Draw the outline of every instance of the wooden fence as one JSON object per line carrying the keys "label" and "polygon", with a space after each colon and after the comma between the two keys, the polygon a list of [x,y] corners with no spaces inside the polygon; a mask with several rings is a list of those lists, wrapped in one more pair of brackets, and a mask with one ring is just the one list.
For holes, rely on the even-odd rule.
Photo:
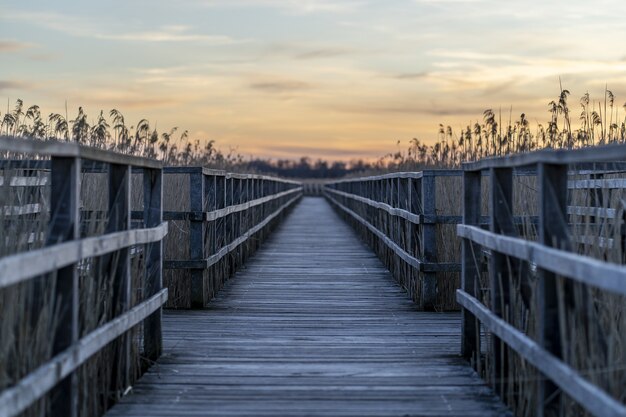
{"label": "wooden fence", "polygon": [[[457,292],[457,300],[462,307],[462,353],[492,384],[501,397],[519,410],[525,407],[528,415],[573,415],[576,407],[596,416],[626,416],[623,394],[623,363],[614,359],[625,353],[605,333],[591,331],[611,304],[601,297],[626,296],[626,270],[621,259],[596,259],[581,253],[580,247],[590,243],[573,237],[580,216],[587,216],[597,231],[606,226],[605,219],[622,220],[625,208],[610,208],[608,203],[597,204],[599,190],[625,185],[624,178],[602,178],[608,171],[589,171],[590,179],[579,179],[580,171],[572,168],[578,165],[626,160],[626,145],[567,151],[543,151],[464,164],[463,181],[463,222],[458,227],[458,234],[462,239],[462,286]],[[537,197],[522,192],[536,207],[536,212],[527,212],[528,224],[533,224],[532,215],[537,214],[536,226],[523,234],[514,216],[519,195],[515,178],[516,170],[529,170],[536,173],[533,190]],[[582,205],[572,202],[575,191],[591,189],[594,202]],[[605,361],[594,368],[584,367],[581,357],[595,353]],[[489,231],[481,227],[481,214],[488,205]],[[619,307],[608,321],[614,325],[621,321]],[[603,246],[609,243],[592,236],[592,243]],[[586,340],[573,339],[575,334],[587,334]],[[611,360],[610,349],[619,351]],[[522,391],[527,398],[519,399]],[[611,381],[605,375],[614,375]],[[588,352],[583,349],[590,344]]]}
{"label": "wooden fence", "polygon": [[[0,393],[0,417],[16,416],[49,394],[50,416],[78,416],[79,396],[76,372],[80,366],[121,336],[125,338],[116,356],[119,367],[115,370],[125,387],[129,385],[131,357],[129,330],[143,322],[142,356],[154,361],[161,353],[161,306],[167,301],[168,291],[162,288],[162,240],[168,232],[167,223],[162,222],[162,167],[160,162],[82,147],[70,143],[46,142],[0,137],[0,153],[37,155],[49,158],[50,174],[47,180],[36,179],[35,182],[49,182],[50,194],[50,214],[44,247],[0,258],[0,289],[4,290],[28,282],[32,282],[37,302],[37,289],[54,281],[52,298],[57,316],[56,325],[51,331],[51,358],[31,371],[15,384]],[[108,189],[103,190],[108,196],[108,220],[104,234],[82,238],[80,227],[81,166],[85,160],[96,161],[106,164],[108,168]],[[116,314],[111,319],[84,335],[80,335],[79,318],[89,306],[80,305],[79,289],[82,285],[80,266],[89,258],[98,258],[100,268],[111,280],[113,300],[109,300]],[[143,178],[143,226],[131,230],[131,167],[141,168]],[[145,245],[143,288],[132,288],[129,248],[138,245]],[[32,180],[3,176],[13,187],[32,186]],[[143,293],[143,299],[131,306],[132,294],[138,290]],[[43,307],[35,302],[31,307],[37,312]]]}
{"label": "wooden fence", "polygon": [[[169,167],[165,169],[167,195],[166,205],[170,203],[172,210],[164,211],[164,219],[177,222],[182,234],[171,233],[172,242],[166,242],[166,260],[164,264],[172,300],[169,306],[176,308],[203,308],[220,288],[228,277],[257,249],[258,245],[302,196],[302,187],[298,182],[257,175],[227,173],[199,167]],[[174,180],[168,186],[168,177],[180,177]]]}
{"label": "wooden fence", "polygon": [[[0,221],[2,228],[0,251],[0,290],[18,294],[42,293],[39,305],[49,301],[43,288],[54,287],[50,311],[58,311],[50,339],[37,342],[54,346],[35,366],[19,364],[9,375],[9,385],[0,386],[0,417],[13,417],[27,410],[54,416],[72,416],[101,413],[124,393],[144,369],[161,355],[161,310],[172,296],[185,287],[187,304],[169,303],[173,307],[203,307],[232,273],[240,266],[302,195],[302,187],[296,182],[255,175],[234,174],[197,167],[164,167],[157,161],[88,148],[69,143],[33,141],[0,136]],[[17,306],[13,310],[41,315],[37,299],[27,298],[29,306]],[[14,352],[17,341],[3,345],[21,360],[28,357],[30,351]],[[0,313],[15,304],[0,292]],[[9,365],[0,345],[0,378]],[[19,314],[12,316],[16,326],[32,320]],[[85,324],[85,315],[94,316],[98,322],[90,328]],[[8,325],[3,327],[5,340],[14,338]],[[163,284],[165,274],[169,274],[170,291]],[[84,385],[95,386],[96,391],[85,391]],[[100,288],[93,288],[93,281],[104,282]],[[103,379],[111,388],[102,390]],[[93,406],[93,401],[103,401],[101,406]],[[38,350],[42,346],[24,346]]]}
{"label": "wooden fence", "polygon": [[[460,195],[460,170],[427,170],[420,172],[406,172],[337,181],[325,184],[324,191],[326,197],[344,218],[350,222],[386,264],[399,282],[423,310],[446,310],[455,308],[454,292],[458,286],[459,262],[455,260],[454,225],[461,222],[461,218],[455,211],[459,204],[454,202],[455,197]],[[445,226],[450,226],[450,232],[446,237]],[[438,198],[441,203],[438,210]]]}

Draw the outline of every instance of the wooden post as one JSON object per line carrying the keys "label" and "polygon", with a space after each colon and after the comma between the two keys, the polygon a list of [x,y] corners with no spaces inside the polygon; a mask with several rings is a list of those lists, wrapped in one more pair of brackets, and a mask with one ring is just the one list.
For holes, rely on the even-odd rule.
{"label": "wooden post", "polygon": [[[517,231],[513,219],[513,181],[513,171],[509,168],[490,168],[490,230],[494,233],[511,236],[517,236]],[[509,284],[515,268],[510,266],[506,256],[493,250],[490,260],[489,272],[491,297],[491,308],[498,317],[506,317],[505,310],[510,304]],[[507,348],[498,337],[492,335],[492,348],[493,362],[491,379],[495,390],[504,401],[504,396],[507,391],[508,365]]]}
{"label": "wooden post", "polygon": [[[480,221],[482,201],[481,194],[481,171],[463,171],[463,225],[479,226]],[[480,371],[480,326],[474,315],[465,309],[461,307],[461,317],[462,323],[461,332],[461,354],[467,360],[475,363],[475,368]],[[461,285],[462,290],[472,296],[476,297],[480,274],[476,260],[480,255],[480,246],[476,245],[469,239],[463,239],[461,260],[462,264]]]}
{"label": "wooden post", "polygon": [[[409,187],[410,191],[409,210],[414,214],[421,214],[421,179],[410,179]],[[410,223],[410,232],[411,246],[409,253],[416,258],[419,259],[421,255],[421,226],[414,223]],[[411,297],[414,302],[421,303],[421,295],[418,299],[418,289],[421,294],[421,285],[420,274],[419,268],[411,267],[411,281],[410,285],[411,289]]]}
{"label": "wooden post", "polygon": [[[51,164],[50,215],[49,231],[46,246],[52,246],[56,244],[79,239],[80,235],[80,213],[81,159],[72,157],[52,157]],[[79,335],[79,277],[76,263],[57,270],[56,283],[54,290],[55,311],[58,311],[57,322],[53,337],[52,357],[59,354],[77,342]],[[78,417],[78,382],[76,373],[72,373],[51,390],[51,404],[50,415],[54,417]]]}
{"label": "wooden post", "polygon": [[[214,175],[205,176],[204,184],[205,190],[205,211],[210,212],[216,210],[216,185],[217,177]],[[205,245],[203,253],[203,259],[207,258],[216,252],[215,241],[216,221],[205,221]],[[207,284],[208,287],[206,292],[207,296],[206,303],[213,297],[217,290],[216,267],[214,264],[208,271]]]}
{"label": "wooden post", "polygon": [[[131,209],[130,205],[131,187],[131,167],[127,165],[109,164],[108,204],[109,216],[106,232],[109,233],[130,230],[131,226]],[[113,292],[112,303],[114,316],[118,316],[130,308],[131,294],[131,284],[129,248],[123,248],[104,258],[106,267],[108,271],[107,277],[113,281]],[[131,339],[130,335],[124,335],[120,340],[120,345],[116,350],[111,381],[111,389],[115,392],[116,400],[120,399],[125,389],[130,385]]]}
{"label": "wooden post", "polygon": [[[567,165],[543,164],[538,165],[540,197],[539,242],[546,246],[566,250],[571,250],[571,241],[568,229],[567,206]],[[537,319],[538,343],[557,358],[562,358],[562,349],[560,335],[557,282],[556,274],[539,268],[539,278],[536,297],[537,301]],[[555,384],[548,380],[541,380],[538,386],[537,416],[542,417],[546,415],[559,415],[563,412],[562,405],[562,396]]]}
{"label": "wooden post", "polygon": [[[200,261],[204,259],[204,248],[205,242],[204,235],[204,229],[205,223],[203,218],[192,218],[190,222],[189,252],[191,261]],[[205,203],[205,177],[201,170],[199,172],[190,174],[190,211],[195,213],[204,211]],[[206,304],[204,285],[204,274],[205,268],[200,269],[191,269],[191,281],[190,292],[191,308],[204,308]]]}
{"label": "wooden post", "polygon": [[[422,213],[423,215],[432,217],[436,215],[436,184],[434,175],[427,175],[425,171],[421,180],[421,191]],[[421,305],[424,310],[434,310],[437,302],[437,272],[422,272],[422,278]],[[437,250],[436,225],[422,222],[422,242],[423,248],[422,261],[426,263],[435,263],[437,258]]]}
{"label": "wooden post", "polygon": [[[150,228],[159,226],[163,220],[163,191],[162,170],[143,168],[144,202],[144,227]],[[148,299],[162,289],[163,278],[162,274],[163,252],[163,245],[162,241],[146,244],[145,253],[145,269],[146,273],[144,285],[144,299]],[[160,308],[144,320],[144,351],[143,356],[149,361],[155,361],[162,353],[162,325],[161,321],[162,309]]]}

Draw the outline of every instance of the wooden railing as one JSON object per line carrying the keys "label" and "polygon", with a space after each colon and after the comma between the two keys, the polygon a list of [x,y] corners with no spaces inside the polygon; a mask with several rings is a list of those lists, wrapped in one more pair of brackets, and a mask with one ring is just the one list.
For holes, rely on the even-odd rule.
{"label": "wooden railing", "polygon": [[[161,355],[161,311],[171,294],[177,295],[176,274],[181,273],[189,305],[169,304],[174,307],[203,307],[232,273],[240,266],[302,195],[302,187],[296,182],[256,175],[233,174],[197,167],[162,167],[161,162],[82,147],[69,143],[34,141],[4,137],[0,141],[0,220],[4,247],[10,253],[0,257],[0,290],[24,294],[23,284],[31,284],[35,294],[44,293],[39,288],[54,281],[51,311],[56,311],[52,339],[37,342],[53,345],[52,352],[26,373],[16,371],[18,380],[0,390],[0,417],[13,417],[32,407],[53,417],[82,415],[91,394],[103,398],[102,410],[124,394],[142,369],[137,364],[140,358],[144,369]],[[107,367],[96,371],[99,377],[110,372],[110,389],[85,392],[85,384],[95,385],[85,374],[86,366]],[[95,326],[86,330],[83,315],[102,310],[102,305],[107,305]],[[95,279],[112,290],[98,294],[88,288]],[[109,355],[106,363],[90,364],[102,354]],[[162,287],[165,272],[171,275],[167,282],[174,291]],[[18,326],[33,319],[14,317]],[[22,306],[40,314],[36,299],[33,306]],[[89,305],[87,291],[99,305]],[[43,305],[50,300],[40,295]],[[34,222],[44,224],[32,228]]]}
{"label": "wooden railing", "polygon": [[[52,299],[57,316],[55,325],[51,332],[52,358],[35,368],[15,384],[0,393],[0,417],[16,416],[50,392],[50,416],[78,416],[79,398],[76,370],[119,337],[125,338],[116,356],[116,374],[126,388],[129,384],[131,356],[129,330],[143,322],[143,357],[154,361],[161,353],[161,306],[167,301],[168,291],[162,288],[162,240],[168,232],[167,223],[162,222],[162,166],[160,162],[83,147],[69,143],[33,141],[0,136],[0,154],[38,155],[47,159],[50,169],[49,180],[14,178],[4,177],[14,186],[33,186],[32,182],[49,181],[50,195],[49,223],[46,232],[45,246],[31,251],[13,254],[0,258],[0,290],[31,282],[36,295],[32,308],[36,312],[43,307],[37,303],[38,288],[54,282]],[[93,307],[79,305],[80,267],[88,258],[98,258],[101,271],[112,280],[112,300],[108,300],[116,314],[112,318],[82,336],[79,329],[79,309]],[[102,190],[108,197],[108,219],[104,232],[98,236],[82,237],[80,228],[81,184],[81,167],[85,159],[106,164],[108,175],[108,189]],[[131,167],[141,168],[143,180],[143,226],[131,230]],[[145,245],[143,288],[132,288],[129,248],[138,245]],[[143,295],[143,300],[131,306],[131,294],[139,290]]]}
{"label": "wooden railing", "polygon": [[[169,237],[176,241],[166,242],[165,262],[164,266],[170,275],[167,281],[176,295],[169,306],[179,308],[203,308],[219,290],[225,281],[255,250],[271,229],[302,196],[302,185],[297,182],[259,175],[235,174],[198,167],[167,167],[165,171],[167,197],[166,206],[170,201],[173,210],[164,211],[164,219],[181,222],[180,226],[186,233],[179,236],[174,233]],[[180,177],[175,180],[168,184],[169,177]],[[177,204],[184,209],[173,209]]]}
{"label": "wooden railing", "polygon": [[[614,349],[606,335],[589,331],[599,320],[600,313],[610,307],[610,303],[591,302],[604,294],[626,296],[626,266],[581,254],[572,235],[576,222],[569,217],[582,215],[601,218],[621,218],[625,211],[598,204],[567,206],[575,190],[623,186],[625,180],[617,178],[598,178],[595,171],[591,171],[592,179],[569,179],[568,175],[581,173],[573,168],[577,165],[626,160],[626,146],[607,146],[568,151],[543,151],[464,164],[463,181],[463,224],[458,226],[458,235],[463,238],[462,251],[462,286],[457,292],[457,300],[462,307],[462,355],[472,363],[476,370],[487,378],[505,401],[523,408],[531,415],[566,415],[566,405],[573,404],[596,416],[626,416],[626,406],[614,397],[623,395],[623,382],[602,388],[592,381],[624,364],[608,363],[595,369],[582,369],[575,365],[577,342],[564,335],[588,331],[591,336],[583,343],[605,356],[607,349]],[[516,171],[529,168],[536,173],[537,226],[524,236],[513,216],[519,196],[515,179]],[[481,227],[481,215],[485,206],[483,196],[484,188],[488,188],[488,203],[489,231]],[[571,329],[574,316],[582,318],[575,330]],[[530,193],[522,194],[522,198],[536,198]],[[519,400],[519,391],[524,391],[525,400]],[[615,323],[619,322],[621,313],[616,312]],[[530,366],[534,368],[535,377],[531,377]],[[481,260],[486,252],[487,265]],[[613,389],[612,396],[606,389]]]}
{"label": "wooden railing", "polygon": [[[454,193],[459,194],[461,170],[427,170],[420,172],[407,172],[344,180],[325,184],[324,193],[333,206],[354,226],[386,264],[399,282],[409,293],[422,309],[438,310],[454,308],[455,277],[461,269],[457,261],[442,261],[438,255],[442,251],[437,247],[445,244],[454,245],[453,228],[450,242],[442,241],[442,226],[458,224],[461,220],[460,215],[450,212],[444,214],[437,210],[437,196],[443,194],[447,197]],[[452,211],[459,204],[447,203],[447,207]],[[443,184],[442,180],[448,180],[448,184]],[[442,288],[448,286],[449,292]]]}

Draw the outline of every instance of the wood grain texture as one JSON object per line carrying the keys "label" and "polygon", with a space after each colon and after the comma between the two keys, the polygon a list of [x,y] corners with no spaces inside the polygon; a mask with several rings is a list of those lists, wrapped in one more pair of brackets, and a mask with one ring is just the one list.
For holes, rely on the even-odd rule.
{"label": "wood grain texture", "polygon": [[164,354],[123,400],[108,412],[108,416],[495,416],[507,415],[508,411],[460,356],[460,317],[458,313],[419,312],[376,257],[337,216],[323,198],[304,198],[287,219],[209,305],[205,310],[164,312]]}

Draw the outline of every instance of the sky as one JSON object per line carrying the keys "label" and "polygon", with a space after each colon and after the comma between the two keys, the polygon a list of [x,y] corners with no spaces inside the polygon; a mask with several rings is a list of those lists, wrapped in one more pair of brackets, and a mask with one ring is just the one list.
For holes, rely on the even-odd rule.
{"label": "sky", "polygon": [[481,120],[484,109],[493,108],[515,116],[524,111],[532,121],[546,122],[548,102],[559,96],[559,79],[575,101],[586,92],[601,99],[606,84],[620,104],[626,100],[626,0],[527,0],[523,1],[475,0],[113,0],[96,2],[68,0],[16,2],[0,1],[0,103],[22,98],[26,105],[39,104],[45,113],[64,112],[66,102],[71,117],[81,105],[93,121],[101,110],[119,109],[131,125],[145,117],[161,131],[175,126],[189,130],[191,138],[216,141],[218,147],[248,155],[277,158],[373,159],[406,147],[414,136],[429,144],[436,139],[439,122],[457,129]]}

